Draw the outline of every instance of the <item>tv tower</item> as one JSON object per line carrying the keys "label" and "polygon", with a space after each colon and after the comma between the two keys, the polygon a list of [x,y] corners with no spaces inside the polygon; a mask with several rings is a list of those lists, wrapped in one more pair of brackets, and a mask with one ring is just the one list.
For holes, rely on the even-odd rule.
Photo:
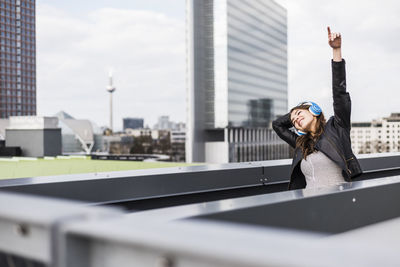
{"label": "tv tower", "polygon": [[113,86],[112,72],[110,70],[109,75],[109,84],[106,88],[107,90],[110,94],[110,124],[109,126],[112,133],[113,131],[113,105],[112,96],[113,92],[117,89]]}

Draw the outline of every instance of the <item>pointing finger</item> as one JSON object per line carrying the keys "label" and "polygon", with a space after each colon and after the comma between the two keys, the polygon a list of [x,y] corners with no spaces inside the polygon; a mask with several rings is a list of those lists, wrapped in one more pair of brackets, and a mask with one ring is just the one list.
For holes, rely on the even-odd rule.
{"label": "pointing finger", "polygon": [[331,33],[331,31],[329,26],[327,27],[328,35],[332,34]]}

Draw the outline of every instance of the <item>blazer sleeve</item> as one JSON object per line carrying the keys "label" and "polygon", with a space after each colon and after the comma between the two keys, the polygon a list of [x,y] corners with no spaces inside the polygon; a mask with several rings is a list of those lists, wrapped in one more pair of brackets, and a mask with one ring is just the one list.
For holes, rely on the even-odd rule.
{"label": "blazer sleeve", "polygon": [[332,82],[333,98],[334,120],[336,124],[346,129],[350,130],[351,126],[351,118],[350,120],[351,112],[351,99],[349,94],[346,90],[346,83],[345,60],[343,59],[339,62],[332,61]]}
{"label": "blazer sleeve", "polygon": [[295,148],[296,144],[297,135],[288,128],[294,127],[293,126],[290,120],[290,113],[288,113],[278,118],[272,122],[272,126],[277,135],[286,142],[292,147]]}

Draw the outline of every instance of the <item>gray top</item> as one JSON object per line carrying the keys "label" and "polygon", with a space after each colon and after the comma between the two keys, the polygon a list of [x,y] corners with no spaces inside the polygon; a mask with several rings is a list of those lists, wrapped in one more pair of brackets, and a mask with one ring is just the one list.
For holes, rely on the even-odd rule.
{"label": "gray top", "polygon": [[324,153],[319,151],[316,151],[311,154],[307,156],[306,160],[303,159],[301,162],[301,170],[305,177],[307,185],[306,184],[306,189],[313,188],[335,185],[345,182],[345,181],[342,175],[342,170],[337,164],[327,157]]}

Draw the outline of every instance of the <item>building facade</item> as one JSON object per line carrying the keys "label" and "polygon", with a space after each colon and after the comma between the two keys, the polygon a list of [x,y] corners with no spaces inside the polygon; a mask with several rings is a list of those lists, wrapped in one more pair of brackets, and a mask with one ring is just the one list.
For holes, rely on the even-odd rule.
{"label": "building facade", "polygon": [[36,115],[36,46],[35,23],[35,0],[0,0],[0,118],[8,118],[9,116]]}
{"label": "building facade", "polygon": [[58,127],[58,118],[56,117],[19,116],[11,116],[9,119],[9,124],[5,130],[6,134],[5,145],[8,147],[20,147],[22,151],[22,155],[28,157],[58,156],[62,154],[62,141],[61,128]]}
{"label": "building facade", "polygon": [[159,116],[157,122],[153,127],[153,129],[158,130],[167,130],[180,131],[184,131],[186,126],[185,123],[181,122],[175,122],[170,120],[169,118],[170,117],[165,115],[163,116]]}
{"label": "building facade", "polygon": [[171,161],[176,162],[186,162],[185,158],[186,156],[185,152],[186,138],[186,132],[185,128],[182,128],[178,130],[171,130],[170,134],[171,142]]}
{"label": "building facade", "polygon": [[354,153],[357,154],[380,153],[387,152],[400,152],[400,113],[392,113],[389,117],[381,118],[383,119],[370,122],[358,122],[352,123],[351,135],[352,147]]}
{"label": "building facade", "polygon": [[[187,115],[186,158],[187,162],[233,162],[239,159],[250,158],[245,155],[234,158],[230,152],[234,138],[230,138],[230,132],[245,132],[250,129],[255,133],[259,130],[271,128],[271,123],[274,118],[287,112],[287,11],[273,0],[187,0]],[[255,142],[267,142],[263,139],[253,139],[252,135],[243,134],[240,141],[242,147],[253,147]],[[277,153],[276,158],[286,157],[289,155]],[[259,157],[259,160],[274,159],[272,158]],[[255,138],[265,136],[254,134]],[[220,151],[217,156],[214,151]],[[243,153],[248,153],[246,148]]]}
{"label": "building facade", "polygon": [[123,129],[124,131],[129,128],[130,129],[136,129],[143,128],[144,126],[144,119],[142,118],[124,118],[123,121]]}
{"label": "building facade", "polygon": [[103,138],[103,133],[101,129],[94,123],[89,120],[85,119],[76,119],[64,111],[60,111],[54,116],[58,118],[58,127],[61,128],[62,134],[62,154],[90,154],[94,152],[104,152],[107,148],[105,142]]}

